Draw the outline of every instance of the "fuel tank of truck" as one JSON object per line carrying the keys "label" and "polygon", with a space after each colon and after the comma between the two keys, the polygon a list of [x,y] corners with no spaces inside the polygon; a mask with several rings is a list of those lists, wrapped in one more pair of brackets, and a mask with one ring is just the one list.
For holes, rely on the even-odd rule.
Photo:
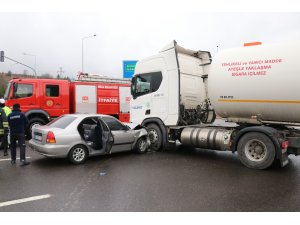
{"label": "fuel tank of truck", "polygon": [[272,121],[300,123],[300,42],[291,42],[286,44],[276,45],[259,45],[226,50],[219,52],[212,62],[208,75],[208,95],[215,112],[220,116],[224,118],[229,118],[246,119],[257,118],[264,121]]}

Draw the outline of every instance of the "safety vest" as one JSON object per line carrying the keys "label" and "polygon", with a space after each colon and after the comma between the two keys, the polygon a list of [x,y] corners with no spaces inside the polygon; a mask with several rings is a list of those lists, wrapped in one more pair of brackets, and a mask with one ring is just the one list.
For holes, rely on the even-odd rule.
{"label": "safety vest", "polygon": [[4,130],[7,130],[8,128],[8,124],[7,117],[3,109],[1,107],[0,109],[0,135],[4,135]]}
{"label": "safety vest", "polygon": [[8,117],[8,115],[12,112],[10,108],[8,106],[4,106],[2,109],[4,110],[6,117]]}
{"label": "safety vest", "polygon": [[7,116],[6,116],[4,111],[1,107],[0,109],[0,135],[3,135],[4,134],[4,130],[7,130],[8,129],[8,125]]}

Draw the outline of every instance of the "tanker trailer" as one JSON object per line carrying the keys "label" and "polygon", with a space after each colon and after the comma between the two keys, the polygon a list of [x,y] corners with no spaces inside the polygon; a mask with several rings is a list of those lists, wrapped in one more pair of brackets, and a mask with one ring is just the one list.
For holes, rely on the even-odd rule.
{"label": "tanker trailer", "polygon": [[[182,145],[186,145],[204,149],[237,152],[240,160],[247,167],[257,169],[264,169],[279,161],[281,166],[288,165],[288,154],[300,155],[300,91],[297,87],[299,81],[300,69],[298,65],[296,56],[300,49],[300,42],[278,45],[261,45],[220,51],[213,61],[209,51],[197,51],[181,48],[174,40],[157,54],[142,60],[137,63],[131,87],[132,98],[131,105],[131,121],[136,122],[148,127],[151,144],[150,148],[154,151],[160,150],[173,143],[180,141]],[[226,119],[226,123],[214,123],[216,116]],[[144,90],[140,83],[147,84],[148,88]]]}

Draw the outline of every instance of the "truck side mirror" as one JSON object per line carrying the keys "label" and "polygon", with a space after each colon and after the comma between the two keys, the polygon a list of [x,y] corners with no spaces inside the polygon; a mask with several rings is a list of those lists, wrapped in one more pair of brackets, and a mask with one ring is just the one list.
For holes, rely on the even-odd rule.
{"label": "truck side mirror", "polygon": [[136,77],[133,77],[131,81],[131,94],[135,100],[136,96],[135,97],[136,90]]}

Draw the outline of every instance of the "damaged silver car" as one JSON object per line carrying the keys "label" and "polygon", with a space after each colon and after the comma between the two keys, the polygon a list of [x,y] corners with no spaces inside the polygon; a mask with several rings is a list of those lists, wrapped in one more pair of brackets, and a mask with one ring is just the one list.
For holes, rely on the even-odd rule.
{"label": "damaged silver car", "polygon": [[29,146],[34,150],[47,157],[58,158],[68,158],[73,164],[81,164],[90,156],[102,155],[127,151],[133,151],[137,153],[145,153],[149,147],[150,143],[147,131],[145,128],[139,125],[127,124],[121,122],[112,116],[95,114],[70,114],[59,117],[48,124],[44,126],[35,126],[32,130],[32,138],[29,142]]}

